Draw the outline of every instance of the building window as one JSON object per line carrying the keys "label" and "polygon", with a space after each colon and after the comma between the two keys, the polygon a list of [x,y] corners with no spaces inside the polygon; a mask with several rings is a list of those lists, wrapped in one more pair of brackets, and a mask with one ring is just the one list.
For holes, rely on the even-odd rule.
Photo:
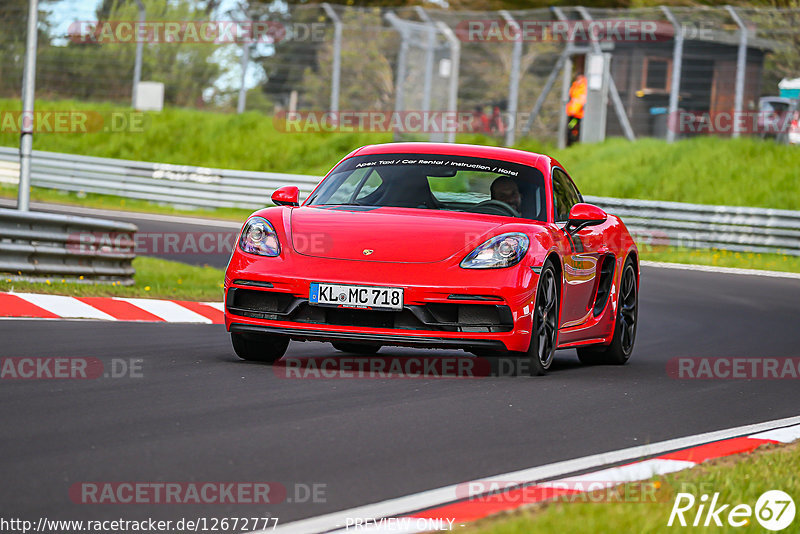
{"label": "building window", "polygon": [[671,60],[666,58],[650,57],[645,57],[643,65],[643,83],[642,90],[646,93],[665,93],[669,91],[671,80]]}

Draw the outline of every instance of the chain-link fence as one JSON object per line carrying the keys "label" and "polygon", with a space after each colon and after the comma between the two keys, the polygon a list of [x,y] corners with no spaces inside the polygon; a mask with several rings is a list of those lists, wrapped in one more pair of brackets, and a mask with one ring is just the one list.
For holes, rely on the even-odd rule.
{"label": "chain-link fence", "polygon": [[[167,3],[147,0],[144,28],[136,2],[103,3],[92,21],[75,21],[41,12],[36,90],[38,98],[131,103],[137,41],[142,41],[141,80],[163,82],[166,105],[233,110],[246,99],[244,109],[269,114],[298,112],[376,113],[389,119],[356,124],[367,129],[390,129],[401,137],[451,140],[455,131],[481,132],[511,143],[524,137],[563,142],[566,100],[575,75],[588,70],[586,56],[605,53],[610,59],[605,136],[674,138],[702,134],[763,133],[757,119],[738,120],[738,115],[757,114],[760,96],[779,94],[778,81],[800,77],[800,9],[689,7],[622,9],[587,9],[572,7],[501,12],[476,12],[413,8],[383,9],[321,4],[243,4],[233,11],[207,10],[188,0]],[[0,7],[0,98],[20,98],[28,0],[5,0]],[[454,115],[454,127],[442,127],[442,117],[409,128],[408,114],[430,111]]]}

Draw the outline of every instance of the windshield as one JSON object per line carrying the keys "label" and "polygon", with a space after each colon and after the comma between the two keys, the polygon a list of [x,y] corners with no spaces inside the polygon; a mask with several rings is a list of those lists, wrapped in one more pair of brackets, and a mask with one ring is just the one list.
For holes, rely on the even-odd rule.
{"label": "windshield", "polygon": [[409,154],[382,154],[384,155],[355,157],[342,162],[323,182],[305,204],[313,206],[345,205],[371,207],[394,207],[445,210],[517,217],[546,221],[546,212],[543,175],[537,168],[496,160],[455,156]]}

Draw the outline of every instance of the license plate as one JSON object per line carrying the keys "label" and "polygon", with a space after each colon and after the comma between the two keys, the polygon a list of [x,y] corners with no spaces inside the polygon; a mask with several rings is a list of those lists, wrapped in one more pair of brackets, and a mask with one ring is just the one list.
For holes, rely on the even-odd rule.
{"label": "license plate", "polygon": [[398,310],[403,309],[403,288],[333,284],[325,283],[310,283],[309,303],[313,305],[336,306],[352,308]]}

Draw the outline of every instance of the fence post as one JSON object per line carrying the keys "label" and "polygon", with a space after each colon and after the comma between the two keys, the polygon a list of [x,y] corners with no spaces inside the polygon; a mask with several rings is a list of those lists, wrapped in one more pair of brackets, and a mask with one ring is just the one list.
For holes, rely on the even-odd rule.
{"label": "fence post", "polygon": [[136,0],[139,11],[139,25],[136,29],[136,49],[135,56],[134,73],[132,91],[132,102],[131,107],[135,109],[138,95],[138,86],[141,80],[141,76],[143,49],[143,31],[146,21],[146,9],[141,0]]}
{"label": "fence post", "polygon": [[244,113],[246,105],[246,76],[249,62],[250,48],[250,43],[246,41],[243,45],[241,65],[241,78],[237,104],[237,114],[241,114]]}
{"label": "fence post", "polygon": [[739,118],[742,110],[746,63],[747,44],[748,42],[747,29],[743,21],[732,6],[724,6],[739,28],[739,41],[737,57],[737,66],[735,88],[735,93],[734,112],[732,137],[737,138],[741,135],[740,129]]}
{"label": "fence post", "polygon": [[415,6],[415,10],[426,25],[427,37],[427,42],[425,54],[425,68],[423,94],[422,111],[431,111],[431,97],[435,47],[436,29],[431,19],[423,7],[419,6]]}
{"label": "fence post", "polygon": [[[405,26],[395,14],[391,12],[387,12],[385,16],[387,20],[401,36],[401,45],[398,54],[395,87],[395,102],[394,109],[399,117],[404,108],[404,86],[406,74],[406,62],[408,47],[408,35]],[[394,131],[394,140],[399,140],[398,131]]]}
{"label": "fence post", "polygon": [[[458,101],[459,68],[460,62],[460,41],[451,28],[441,21],[437,21],[437,26],[443,35],[445,36],[449,43],[451,51],[451,64],[449,86],[449,102],[448,111],[457,115]],[[447,143],[455,143],[456,135],[456,130],[448,131]]]}
{"label": "fence post", "polygon": [[34,118],[35,98],[36,64],[38,33],[38,0],[29,0],[29,8],[23,82],[23,111],[21,125],[20,148],[20,174],[18,186],[18,197],[17,210],[24,212],[29,211],[30,191],[31,158],[33,135],[35,124]]}
{"label": "fence post", "polygon": [[563,74],[561,88],[559,116],[558,131],[557,148],[562,149],[566,147],[567,141],[567,121],[566,106],[569,101],[569,93],[572,80],[572,59],[567,55],[563,67]]}
{"label": "fence post", "polygon": [[521,27],[513,18],[507,10],[501,10],[499,14],[515,29],[516,38],[513,45],[511,69],[509,81],[508,102],[508,113],[510,120],[505,133],[505,145],[510,146],[514,144],[516,131],[517,121],[518,100],[520,73],[520,65],[522,49],[522,42]]}
{"label": "fence post", "polygon": [[669,21],[673,25],[675,33],[674,39],[672,75],[670,93],[667,123],[667,143],[673,143],[676,135],[675,129],[679,123],[677,113],[682,71],[682,59],[684,39],[683,30],[682,26],[667,6],[661,6],[662,10]]}
{"label": "fence post", "polygon": [[334,32],[333,55],[332,67],[331,96],[330,111],[335,112],[339,112],[340,77],[341,65],[341,51],[342,29],[342,21],[334,9],[327,3],[323,3],[322,6],[326,13],[332,20],[334,24]]}

